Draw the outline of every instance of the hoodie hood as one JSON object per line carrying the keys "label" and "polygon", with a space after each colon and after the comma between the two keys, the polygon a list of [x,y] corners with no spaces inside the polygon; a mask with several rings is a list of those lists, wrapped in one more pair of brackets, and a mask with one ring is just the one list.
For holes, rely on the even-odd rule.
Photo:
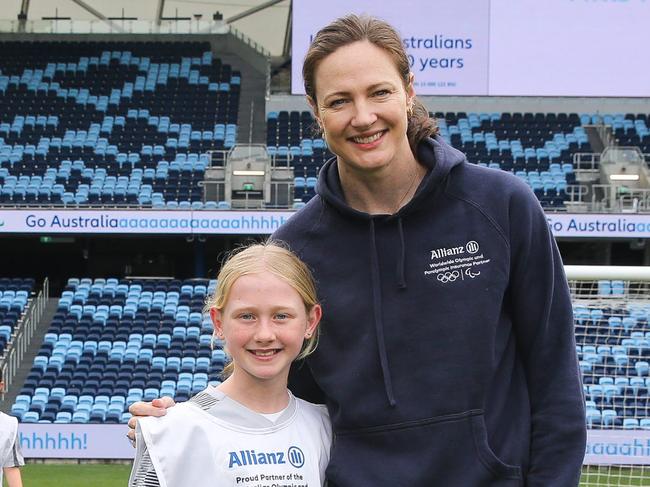
{"label": "hoodie hood", "polygon": [[395,261],[397,272],[396,288],[407,289],[407,283],[405,278],[406,256],[406,244],[403,226],[403,217],[425,205],[420,204],[439,190],[452,168],[466,160],[464,154],[445,143],[441,137],[424,139],[417,147],[417,160],[428,168],[427,172],[411,200],[393,215],[373,215],[356,210],[348,205],[344,198],[337,165],[337,159],[333,158],[325,164],[321,170],[316,191],[324,200],[346,216],[368,221],[368,242],[369,268],[372,285],[372,303],[375,331],[379,357],[387,399],[391,407],[396,405],[384,335],[384,330],[379,263],[376,238],[376,220],[383,219],[394,221],[400,244],[396,250]]}
{"label": "hoodie hood", "polygon": [[[465,160],[464,154],[448,145],[440,136],[433,138],[427,138],[420,142],[417,148],[417,160],[428,169],[413,198],[392,217],[403,216],[419,207],[419,203],[439,189],[442,182],[453,168]],[[321,169],[316,190],[317,194],[326,202],[345,214],[355,218],[372,219],[373,215],[356,210],[348,205],[344,198],[343,192],[339,175],[337,159],[333,156]]]}

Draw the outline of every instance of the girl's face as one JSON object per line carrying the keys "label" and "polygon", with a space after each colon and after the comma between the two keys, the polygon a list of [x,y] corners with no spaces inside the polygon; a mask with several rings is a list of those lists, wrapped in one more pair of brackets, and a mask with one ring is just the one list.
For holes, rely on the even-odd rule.
{"label": "girl's face", "polygon": [[330,150],[338,156],[339,164],[350,170],[374,171],[384,168],[397,159],[406,160],[412,156],[407,137],[407,110],[415,94],[411,82],[406,90],[393,60],[387,52],[367,41],[359,41],[339,48],[320,62],[315,71],[316,100],[308,99],[316,116],[322,127]]}
{"label": "girl's face", "polygon": [[241,276],[232,284],[225,306],[222,310],[211,308],[210,314],[217,332],[225,341],[228,352],[232,358],[234,366],[232,377],[254,382],[279,380],[286,383],[290,366],[301,350],[304,340],[314,333],[321,316],[321,309],[318,304],[308,312],[298,292],[285,281],[268,271]]}

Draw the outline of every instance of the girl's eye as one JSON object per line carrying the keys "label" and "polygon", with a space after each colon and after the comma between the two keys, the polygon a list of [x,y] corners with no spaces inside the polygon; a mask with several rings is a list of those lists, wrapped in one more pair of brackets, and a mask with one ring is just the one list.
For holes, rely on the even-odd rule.
{"label": "girl's eye", "polygon": [[277,313],[275,316],[276,320],[285,320],[289,318],[288,314],[284,313]]}
{"label": "girl's eye", "polygon": [[251,313],[244,313],[240,315],[240,318],[243,320],[252,320],[255,318],[253,314]]}

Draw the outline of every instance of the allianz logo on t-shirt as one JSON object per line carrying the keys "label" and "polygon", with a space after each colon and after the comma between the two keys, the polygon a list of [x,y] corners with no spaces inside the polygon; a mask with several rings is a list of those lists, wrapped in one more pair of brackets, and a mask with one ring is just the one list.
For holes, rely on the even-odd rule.
{"label": "allianz logo on t-shirt", "polygon": [[296,468],[301,468],[305,462],[305,458],[304,454],[300,448],[296,446],[290,446],[285,454],[285,451],[267,452],[258,452],[254,450],[242,450],[229,452],[229,468],[233,468],[251,465],[268,465],[275,464],[280,465],[289,463]]}

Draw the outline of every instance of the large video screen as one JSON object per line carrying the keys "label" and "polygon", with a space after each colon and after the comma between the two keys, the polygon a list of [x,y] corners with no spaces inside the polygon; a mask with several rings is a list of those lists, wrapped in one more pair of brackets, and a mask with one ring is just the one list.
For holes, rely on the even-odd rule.
{"label": "large video screen", "polygon": [[292,66],[292,93],[304,94],[301,72],[302,62],[312,38],[319,29],[336,18],[349,13],[368,14],[387,20],[399,30],[410,60],[418,94],[426,95],[648,97],[650,93],[650,0],[442,0],[403,0],[399,2],[381,2],[366,0],[298,0],[293,3]]}

